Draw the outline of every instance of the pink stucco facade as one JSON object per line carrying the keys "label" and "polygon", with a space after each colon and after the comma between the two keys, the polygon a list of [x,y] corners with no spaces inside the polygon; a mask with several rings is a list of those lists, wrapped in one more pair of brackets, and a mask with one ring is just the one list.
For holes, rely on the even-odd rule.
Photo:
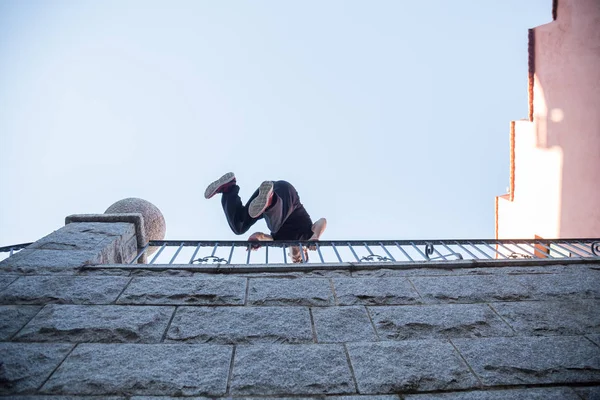
{"label": "pink stucco facade", "polygon": [[557,0],[556,5],[556,21],[534,28],[530,34],[530,75],[533,84],[530,93],[530,120],[516,121],[511,130],[511,175],[509,193],[496,198],[496,238],[535,238],[600,237],[600,0]]}

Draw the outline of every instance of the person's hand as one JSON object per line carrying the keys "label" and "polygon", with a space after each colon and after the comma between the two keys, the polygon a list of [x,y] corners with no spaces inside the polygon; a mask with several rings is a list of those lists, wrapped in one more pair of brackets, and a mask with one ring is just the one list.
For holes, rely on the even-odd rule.
{"label": "person's hand", "polygon": [[[315,251],[317,249],[316,244],[310,244],[309,246],[308,244],[308,249],[312,251]],[[319,240],[319,239],[320,238],[313,234],[313,236],[312,237],[307,240],[315,242]]]}
{"label": "person's hand", "polygon": [[264,239],[263,238],[264,234],[260,232],[254,232],[248,239],[249,242],[257,242],[255,243],[251,243],[249,247],[249,249],[254,250],[258,250],[261,246],[259,242]]}

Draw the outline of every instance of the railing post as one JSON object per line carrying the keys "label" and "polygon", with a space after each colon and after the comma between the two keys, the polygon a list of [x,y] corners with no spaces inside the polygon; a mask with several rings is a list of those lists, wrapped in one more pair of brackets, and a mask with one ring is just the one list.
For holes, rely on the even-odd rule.
{"label": "railing post", "polygon": [[[28,246],[28,247],[0,262],[0,272],[38,273],[43,270],[47,272],[58,272],[90,265],[129,263],[137,257],[138,253],[150,240],[163,240],[165,232],[165,224],[163,216],[155,206],[143,199],[124,199],[110,206],[104,214],[89,214],[71,215],[65,218],[65,226],[53,232]],[[138,262],[145,262],[145,255],[138,259]]]}

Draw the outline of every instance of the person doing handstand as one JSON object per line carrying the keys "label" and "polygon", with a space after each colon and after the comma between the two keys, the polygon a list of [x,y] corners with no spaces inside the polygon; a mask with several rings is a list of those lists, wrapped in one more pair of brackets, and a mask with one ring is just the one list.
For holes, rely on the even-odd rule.
{"label": "person doing handstand", "polygon": [[[322,218],[313,223],[303,205],[295,188],[288,181],[264,181],[244,206],[239,195],[240,188],[237,183],[234,173],[229,172],[207,186],[205,193],[205,198],[210,200],[215,194],[222,193],[221,202],[228,223],[233,232],[238,235],[244,234],[259,220],[264,218],[271,235],[260,232],[256,232],[249,236],[248,241],[318,241],[326,226],[326,219]],[[292,246],[291,255],[294,263],[302,263],[302,255],[298,246]],[[303,247],[304,259],[308,261],[307,249]],[[260,247],[259,243],[251,245],[254,250]]]}

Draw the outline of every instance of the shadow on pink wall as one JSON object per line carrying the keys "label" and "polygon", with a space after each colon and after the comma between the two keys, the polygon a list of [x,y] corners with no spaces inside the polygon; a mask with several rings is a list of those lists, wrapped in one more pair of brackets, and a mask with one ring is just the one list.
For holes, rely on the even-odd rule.
{"label": "shadow on pink wall", "polygon": [[537,100],[538,90],[534,91],[533,110],[537,149],[561,148],[562,152],[562,161],[560,181],[558,232],[558,237],[600,237],[600,183],[598,179],[600,166],[600,0],[557,0],[556,21],[534,29],[535,53],[534,57],[535,85],[543,97]]}
{"label": "shadow on pink wall", "polygon": [[573,237],[600,237],[600,185],[596,178],[600,170],[600,81],[600,0],[555,0],[553,12],[557,20],[529,31],[529,70],[530,76],[529,95],[530,119],[511,123],[511,170],[509,194],[496,198],[496,238]]}

